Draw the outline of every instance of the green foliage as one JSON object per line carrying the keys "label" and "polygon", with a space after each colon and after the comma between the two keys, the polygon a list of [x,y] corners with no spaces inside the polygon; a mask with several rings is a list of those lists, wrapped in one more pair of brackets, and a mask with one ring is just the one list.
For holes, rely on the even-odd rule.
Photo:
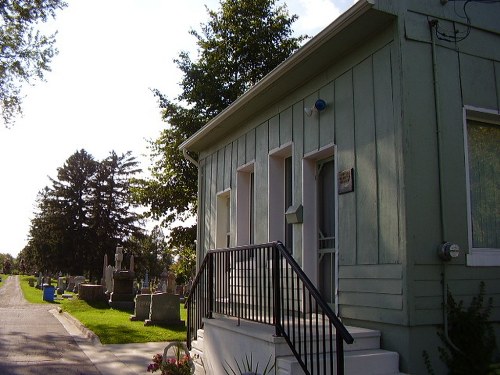
{"label": "green foliage", "polygon": [[[296,50],[305,37],[292,37],[291,25],[298,17],[289,15],[286,6],[276,6],[276,0],[252,0],[246,1],[222,0],[218,12],[208,10],[209,21],[201,26],[201,32],[191,31],[196,40],[198,51],[197,59],[193,61],[187,52],[181,52],[175,62],[184,75],[181,83],[182,93],[174,100],[169,99],[157,90],[153,90],[163,112],[163,118],[168,124],[156,141],[150,141],[150,156],[152,163],[150,178],[138,180],[138,188],[133,190],[134,197],[140,204],[149,207],[149,216],[162,220],[162,225],[169,228],[195,215],[197,206],[197,168],[185,159],[179,150],[178,146],[255,84]],[[184,241],[177,240],[177,248],[193,248],[193,237],[183,237]],[[185,235],[182,231],[172,231],[171,238]],[[197,231],[192,226],[190,235]]]}
{"label": "green foliage", "polygon": [[[153,373],[157,371],[161,371],[161,375],[191,375],[194,371],[194,365],[189,354],[189,352],[185,344],[181,342],[173,342],[166,347],[164,353],[167,357],[165,357],[161,354],[157,354],[153,356],[153,362],[147,367],[147,371]],[[168,357],[168,350],[173,346],[174,352],[172,357]]]}
{"label": "green foliage", "polygon": [[[74,300],[62,301],[62,309],[76,318],[89,329],[97,335],[103,344],[117,344],[168,341],[181,341],[186,339],[186,329],[184,325],[166,326],[144,326],[144,321],[130,321],[130,312],[110,308],[107,303],[103,302],[95,303],[89,303],[75,298]],[[186,319],[185,315],[185,311],[180,304],[181,319]]]}
{"label": "green foliage", "polygon": [[489,366],[489,371],[487,375],[500,375],[500,363],[496,363]]}
{"label": "green foliage", "polygon": [[24,297],[28,302],[38,304],[43,304],[52,303],[43,300],[43,294],[42,290],[36,288],[29,285],[29,281],[33,276],[21,275],[20,278],[20,286]]}
{"label": "green foliage", "polygon": [[39,0],[35,1],[27,0],[7,0],[0,3],[0,45],[0,102],[4,124],[7,128],[12,125],[16,116],[21,113],[22,98],[21,91],[23,83],[32,83],[35,79],[44,79],[44,73],[50,70],[50,63],[57,51],[54,47],[55,35],[44,35],[37,28],[37,23],[44,22],[55,16],[56,11],[65,7],[66,3],[60,0]]}
{"label": "green foliage", "polygon": [[169,268],[173,261],[173,255],[168,247],[162,230],[159,226],[155,226],[150,233],[140,237],[131,237],[127,246],[134,252],[135,266],[135,272],[138,279],[143,279],[147,270],[149,277],[150,281],[160,276],[164,269],[169,269]]}
{"label": "green foliage", "polygon": [[90,277],[101,276],[104,254],[108,254],[108,259],[113,259],[114,251],[117,244],[126,245],[127,239],[134,235],[139,238],[143,233],[139,226],[140,216],[133,210],[134,206],[130,199],[130,177],[140,171],[137,167],[137,161],[128,152],[119,156],[114,151],[106,158],[99,162],[84,150],[79,150],[69,157],[63,167],[58,168],[57,179],[51,179],[52,187],[46,187],[39,193],[37,201],[37,212],[31,222],[28,246],[20,252],[19,260],[23,270],[57,272],[77,274],[86,274]]}
{"label": "green foliage", "polygon": [[247,353],[241,361],[241,364],[236,361],[236,368],[231,367],[229,363],[226,360],[227,369],[224,365],[224,370],[227,375],[250,374],[260,374],[265,375],[271,373],[275,366],[274,362],[271,366],[272,356],[270,356],[266,365],[262,371],[262,373],[259,372],[259,364],[257,361],[254,367],[252,352],[249,358]]}
{"label": "green foliage", "polygon": [[15,273],[17,264],[16,259],[11,256],[13,255],[7,254],[0,254],[0,271],[5,274],[10,274]]}
{"label": "green foliage", "polygon": [[492,307],[492,301],[491,297],[486,305],[484,300],[485,286],[484,282],[481,282],[479,295],[473,299],[469,307],[465,309],[463,301],[457,303],[450,292],[448,292],[447,301],[447,310],[449,327],[448,331],[448,335],[454,346],[446,339],[444,332],[438,333],[445,347],[438,347],[440,357],[448,367],[450,375],[488,375],[490,370],[489,366],[492,362],[494,353],[496,348],[496,341],[494,331],[491,324],[488,320]]}
{"label": "green foliage", "polygon": [[[184,325],[170,326],[144,326],[144,322],[138,321],[130,321],[130,312],[110,308],[107,303],[101,302],[89,303],[78,299],[76,295],[73,299],[54,300],[54,302],[43,301],[43,292],[39,289],[29,286],[28,281],[31,276],[21,276],[20,281],[21,288],[24,296],[30,303],[37,303],[41,304],[48,303],[59,305],[64,311],[69,313],[77,319],[89,329],[97,335],[103,344],[116,344],[149,342],[172,341],[180,341],[185,340],[186,334],[186,329]],[[187,313],[182,304],[179,306],[181,320],[187,321]]]}

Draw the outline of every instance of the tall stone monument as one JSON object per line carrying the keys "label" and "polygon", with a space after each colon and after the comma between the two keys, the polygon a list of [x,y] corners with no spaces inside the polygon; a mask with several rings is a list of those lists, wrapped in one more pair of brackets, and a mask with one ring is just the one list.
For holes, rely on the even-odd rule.
{"label": "tall stone monument", "polygon": [[123,248],[117,246],[115,256],[115,269],[113,273],[113,290],[110,294],[110,298],[109,303],[111,307],[125,309],[134,309],[134,286],[133,286],[135,275],[133,269],[133,257],[131,260],[131,266],[129,270],[122,270],[123,252]]}

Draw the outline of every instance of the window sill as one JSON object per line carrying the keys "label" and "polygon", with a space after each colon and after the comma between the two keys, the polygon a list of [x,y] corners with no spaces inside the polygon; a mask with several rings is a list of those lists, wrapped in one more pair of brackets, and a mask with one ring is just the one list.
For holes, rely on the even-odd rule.
{"label": "window sill", "polygon": [[500,249],[472,249],[467,256],[467,266],[474,266],[478,267],[491,266],[500,266]]}

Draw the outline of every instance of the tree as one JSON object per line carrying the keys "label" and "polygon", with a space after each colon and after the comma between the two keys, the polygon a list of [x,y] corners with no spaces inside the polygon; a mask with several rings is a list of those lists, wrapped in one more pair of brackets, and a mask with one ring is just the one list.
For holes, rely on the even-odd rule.
{"label": "tree", "polygon": [[119,244],[124,245],[131,236],[141,236],[140,216],[133,208],[130,198],[130,177],[139,172],[138,163],[129,152],[119,156],[114,151],[102,161],[97,161],[84,150],[80,150],[69,157],[62,168],[58,168],[57,179],[51,179],[52,187],[46,187],[39,193],[37,201],[37,211],[31,225],[28,245],[22,252],[23,266],[28,269],[36,268],[40,270],[56,272],[61,271],[92,276],[101,276],[104,254],[108,254],[108,258],[113,256],[115,247]]}
{"label": "tree", "polygon": [[1,2],[0,9],[1,22],[0,27],[0,101],[4,125],[8,127],[13,124],[15,116],[21,113],[22,100],[21,91],[23,82],[31,84],[35,79],[43,79],[45,71],[50,71],[50,64],[57,51],[54,46],[55,40],[55,34],[49,35],[42,34],[36,27],[39,22],[45,22],[50,18],[54,18],[56,11],[65,7],[66,3],[61,0],[6,0]]}
{"label": "tree", "polygon": [[[149,207],[149,215],[156,219],[162,219],[162,225],[171,228],[176,223],[196,214],[197,187],[197,168],[183,157],[179,150],[180,144],[244,93],[296,50],[306,36],[292,37],[291,25],[297,19],[297,15],[289,16],[286,6],[276,6],[276,0],[222,0],[218,12],[208,10],[209,22],[201,25],[201,33],[191,30],[191,34],[197,39],[198,58],[193,62],[187,52],[182,52],[175,62],[184,75],[180,85],[183,92],[174,100],[170,100],[157,90],[153,90],[163,111],[163,119],[169,124],[156,141],[150,141],[149,147],[152,164],[150,178],[138,180],[139,188],[134,191],[134,198],[143,205]],[[194,242],[196,232],[193,227],[188,231],[191,236],[180,236],[185,242],[183,247],[190,247]],[[173,231],[170,236],[174,236],[180,232]]]}
{"label": "tree", "polygon": [[173,261],[172,252],[167,248],[167,244],[161,227],[155,226],[150,233],[139,238],[135,237],[131,238],[129,245],[134,255],[135,263],[135,272],[137,277],[144,278],[146,271],[148,272],[149,280],[158,279],[165,268],[169,268]]}

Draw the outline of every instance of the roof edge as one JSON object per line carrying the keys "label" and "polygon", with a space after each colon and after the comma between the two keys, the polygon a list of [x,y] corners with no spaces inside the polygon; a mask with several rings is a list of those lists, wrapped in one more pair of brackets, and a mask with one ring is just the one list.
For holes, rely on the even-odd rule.
{"label": "roof edge", "polygon": [[243,94],[224,110],[196,132],[179,146],[179,150],[187,150],[205,135],[211,131],[222,122],[240,109],[251,99],[259,95],[270,87],[277,79],[285,74],[303,61],[312,53],[322,46],[325,42],[329,40],[339,33],[369,10],[373,8],[376,0],[360,0],[334,20],[331,24],[321,31],[308,42],[280,64],[249,90]]}

